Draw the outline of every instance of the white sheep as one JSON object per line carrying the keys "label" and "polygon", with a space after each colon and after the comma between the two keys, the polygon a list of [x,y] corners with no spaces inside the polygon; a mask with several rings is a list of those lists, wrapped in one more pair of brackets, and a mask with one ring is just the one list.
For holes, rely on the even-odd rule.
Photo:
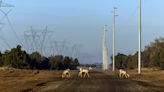
{"label": "white sheep", "polygon": [[87,68],[90,70],[92,70],[92,67]]}
{"label": "white sheep", "polygon": [[89,70],[93,70],[92,69],[90,66],[88,69],[84,68],[80,68],[80,70],[78,76],[81,77],[85,77],[87,75],[89,79],[90,75],[89,77]]}
{"label": "white sheep", "polygon": [[119,69],[119,77],[121,78],[125,78],[123,77],[128,78],[131,76],[125,71],[125,70]]}
{"label": "white sheep", "polygon": [[70,78],[71,74],[70,76],[70,69],[65,69],[67,70],[64,70],[62,74],[62,78]]}
{"label": "white sheep", "polygon": [[79,70],[78,77],[82,77],[82,68],[79,68]]}

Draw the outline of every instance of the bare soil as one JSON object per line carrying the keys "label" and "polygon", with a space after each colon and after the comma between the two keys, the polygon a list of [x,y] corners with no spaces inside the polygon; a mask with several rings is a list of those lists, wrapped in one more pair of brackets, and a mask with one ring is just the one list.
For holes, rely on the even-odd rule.
{"label": "bare soil", "polygon": [[66,78],[62,79],[61,76],[62,71],[56,71],[40,70],[39,73],[35,70],[30,70],[10,69],[0,70],[0,92],[164,92],[164,71],[156,70],[157,71],[151,70],[143,70],[141,75],[138,75],[136,70],[128,70],[126,71],[130,74],[130,78],[126,79],[122,79],[118,78],[117,71],[116,72],[108,71],[104,72],[99,70],[95,70],[90,72],[90,78],[78,78],[77,75],[78,71],[71,71],[71,78]]}

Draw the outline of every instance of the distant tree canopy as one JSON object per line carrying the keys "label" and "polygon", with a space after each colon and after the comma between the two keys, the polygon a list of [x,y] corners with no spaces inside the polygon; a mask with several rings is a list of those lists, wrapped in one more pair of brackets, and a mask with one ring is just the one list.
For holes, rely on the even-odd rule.
{"label": "distant tree canopy", "polygon": [[0,52],[0,66],[6,66],[22,69],[53,69],[58,70],[70,68],[71,69],[76,69],[77,66],[79,66],[79,62],[77,58],[73,59],[72,57],[66,56],[65,57],[61,55],[47,57],[43,56],[38,52],[34,52],[30,54],[26,53],[27,52],[22,50],[20,45],[19,44],[16,48],[12,48],[9,52],[8,50],[3,53]]}
{"label": "distant tree canopy", "polygon": [[[142,67],[153,68],[157,68],[164,69],[164,38],[160,38],[156,39],[148,45],[146,46],[145,47],[144,51],[141,52],[142,57],[141,58]],[[137,68],[138,62],[138,52],[137,52],[133,55],[127,55],[119,53],[115,56],[116,60],[115,58],[115,64],[116,68],[127,68],[132,69]]]}
{"label": "distant tree canopy", "polygon": [[119,53],[115,56],[115,67],[119,69],[122,68],[124,68],[133,69],[137,67],[137,53],[133,55],[127,55]]}

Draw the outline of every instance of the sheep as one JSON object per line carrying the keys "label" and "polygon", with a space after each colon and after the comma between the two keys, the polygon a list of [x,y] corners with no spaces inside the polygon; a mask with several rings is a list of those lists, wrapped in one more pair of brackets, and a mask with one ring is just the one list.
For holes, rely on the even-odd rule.
{"label": "sheep", "polygon": [[125,78],[123,77],[128,78],[131,76],[125,71],[125,70],[119,69],[119,77],[121,78]]}
{"label": "sheep", "polygon": [[83,68],[79,68],[79,70],[78,77],[82,77],[82,72],[83,74],[82,69]]}
{"label": "sheep", "polygon": [[62,74],[62,78],[70,78],[71,74],[70,76],[70,69],[65,69],[67,70],[64,70]]}
{"label": "sheep", "polygon": [[87,68],[90,70],[92,70],[92,67]]}
{"label": "sheep", "polygon": [[88,69],[80,68],[80,70],[78,76],[78,77],[82,77],[81,78],[86,76],[87,75],[89,79],[90,75],[89,77],[89,70],[93,70],[92,69],[90,66]]}

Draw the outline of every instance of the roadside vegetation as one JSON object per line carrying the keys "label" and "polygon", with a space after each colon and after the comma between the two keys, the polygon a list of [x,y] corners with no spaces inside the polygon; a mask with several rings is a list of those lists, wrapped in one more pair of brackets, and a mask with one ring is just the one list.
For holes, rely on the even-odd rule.
{"label": "roadside vegetation", "polygon": [[16,48],[12,48],[11,50],[7,50],[3,53],[0,52],[0,67],[4,67],[4,66],[16,68],[21,69],[40,69],[57,70],[61,70],[69,68],[70,69],[76,69],[76,68],[79,64],[79,62],[77,58],[73,59],[72,57],[60,55],[52,56],[49,57],[43,56],[38,52],[34,52],[30,54],[29,55],[26,51],[22,50],[21,46],[19,45],[18,44]]}
{"label": "roadside vegetation", "polygon": [[[164,37],[162,38],[160,38],[156,39],[152,42],[146,46],[145,47],[143,51],[141,52],[142,54],[142,58],[141,56],[142,62],[142,67],[156,69],[162,69],[163,71],[164,67]],[[138,52],[136,52],[136,53],[132,55],[128,55],[120,53],[118,53],[115,57],[116,68],[121,68],[132,69],[137,68],[138,62],[137,64],[138,60]]]}

